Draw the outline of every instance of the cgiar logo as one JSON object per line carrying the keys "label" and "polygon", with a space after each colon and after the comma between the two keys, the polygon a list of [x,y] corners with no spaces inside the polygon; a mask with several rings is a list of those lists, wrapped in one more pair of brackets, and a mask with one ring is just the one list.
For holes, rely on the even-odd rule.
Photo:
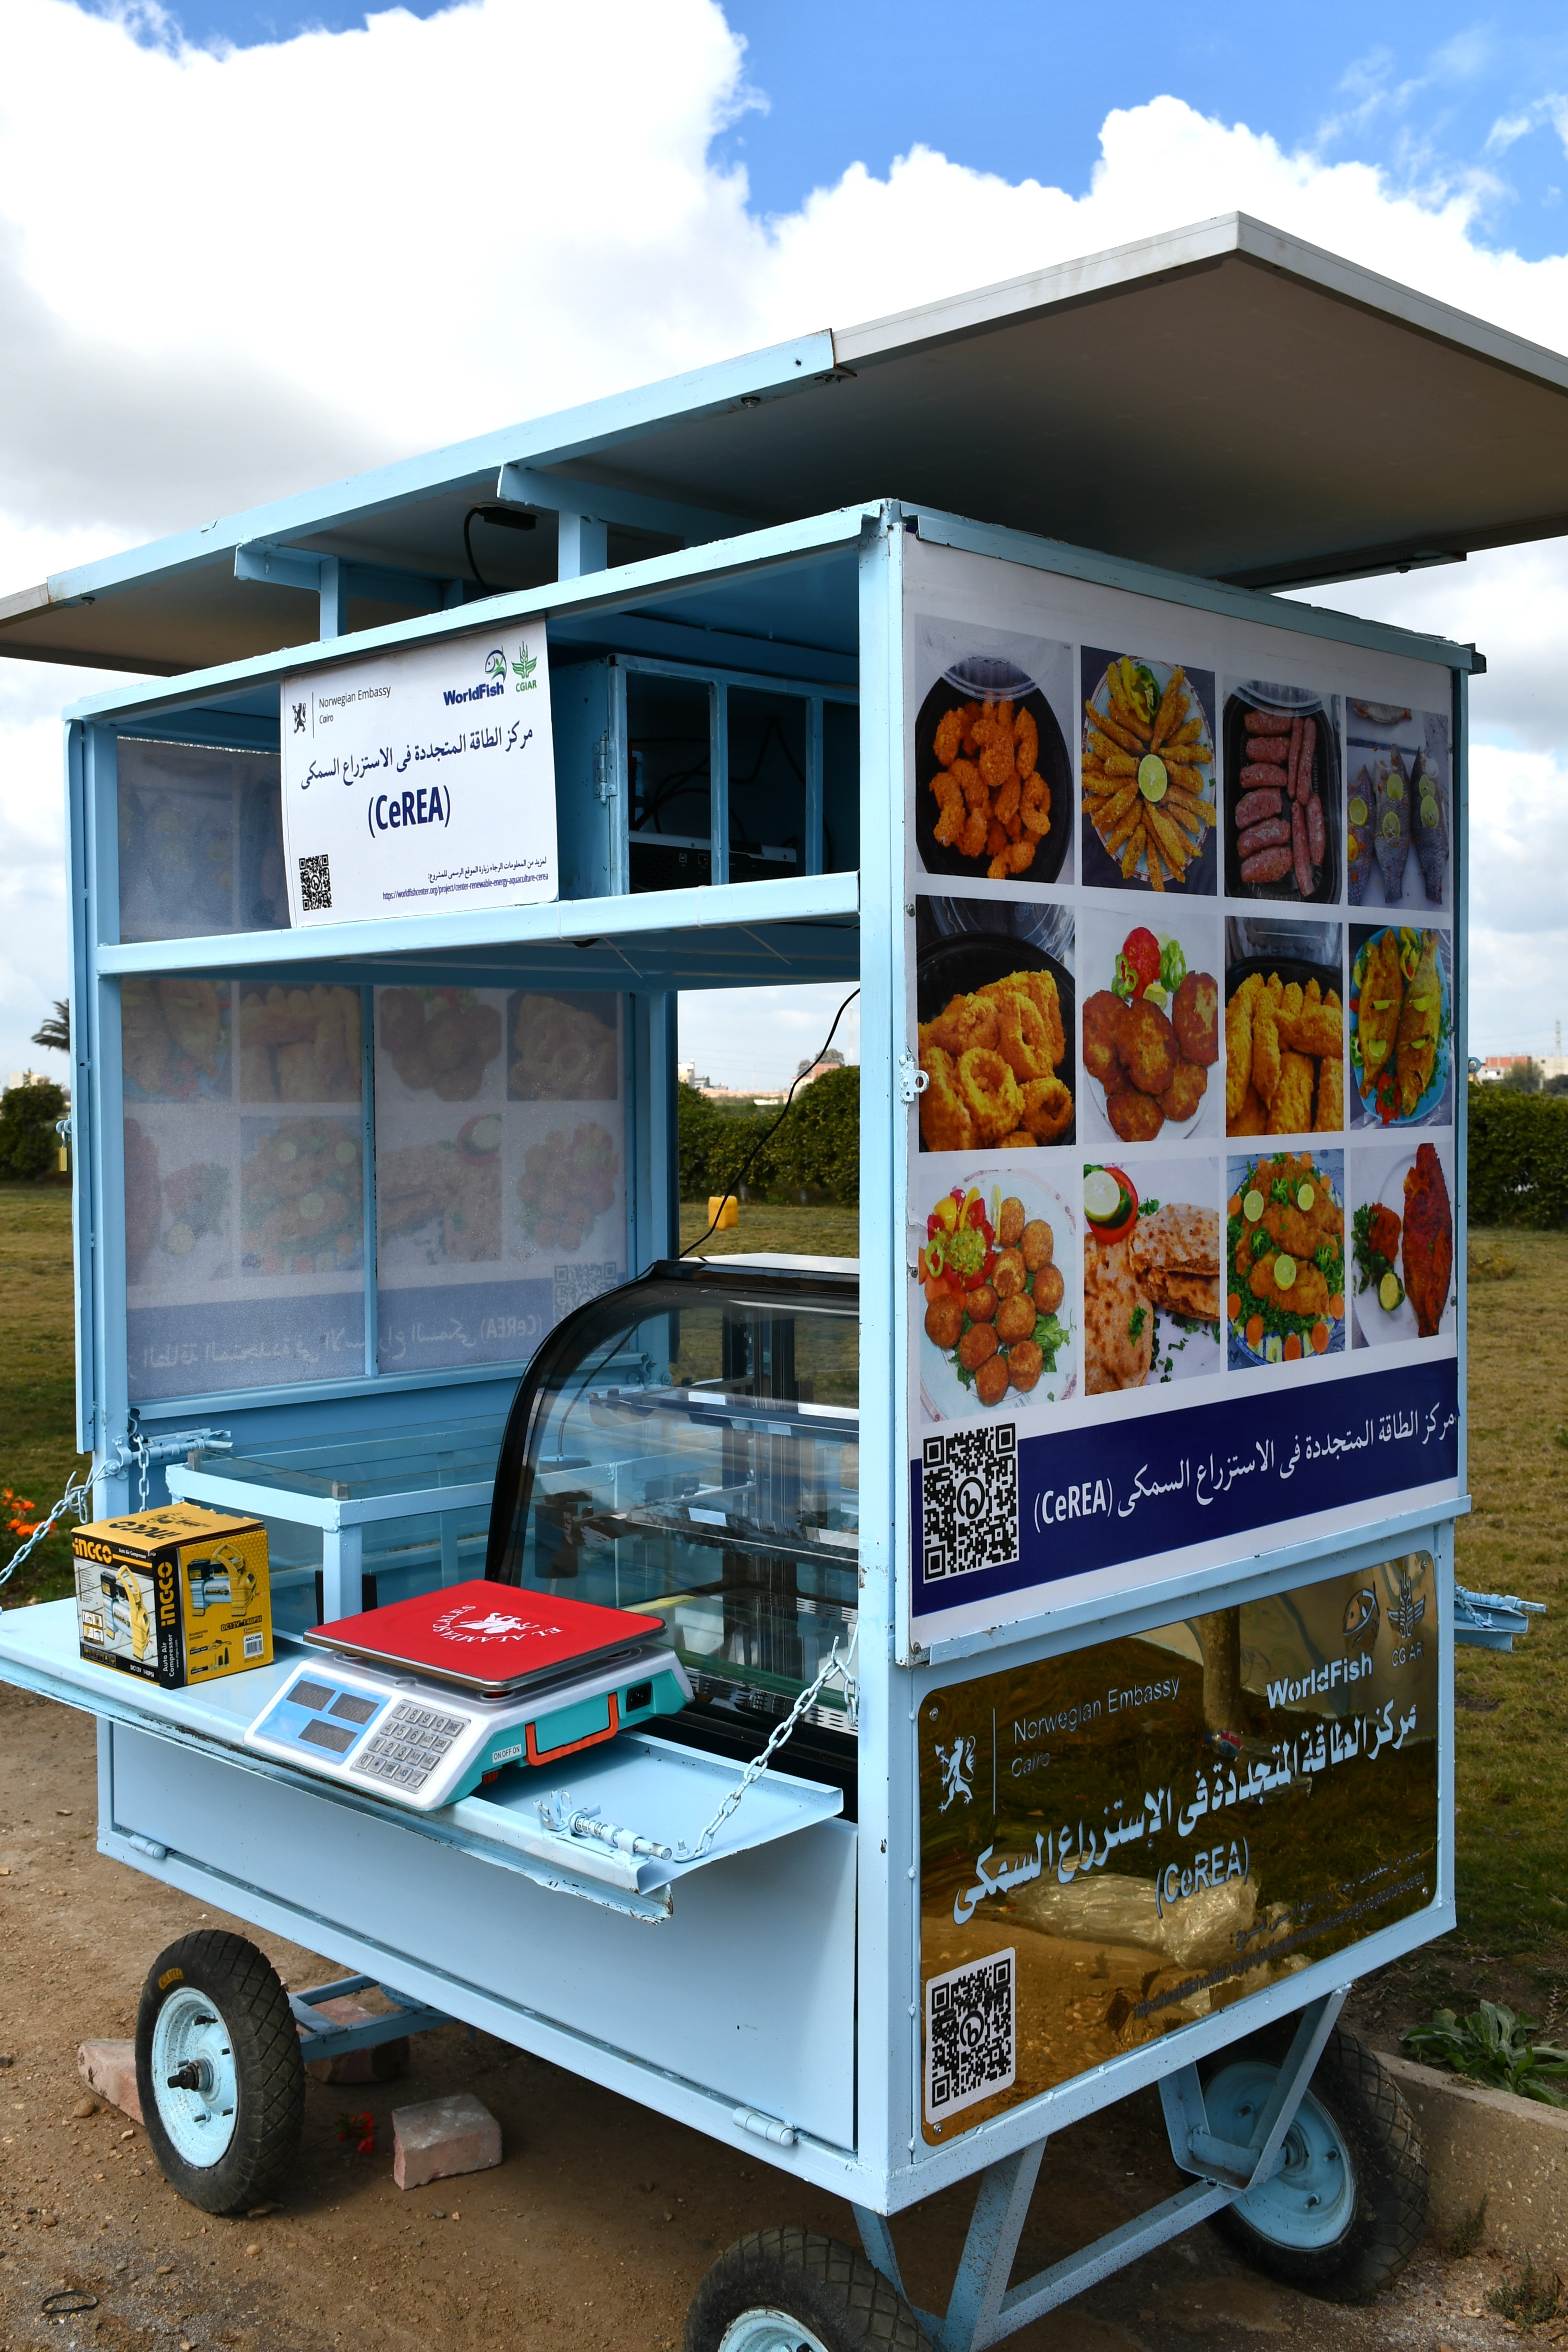
{"label": "cgiar logo", "polygon": [[538,667],[538,657],[530,654],[526,646],[520,644],[517,659],[510,665],[517,680],[516,690],[520,693],[536,689],[537,681],[533,674]]}

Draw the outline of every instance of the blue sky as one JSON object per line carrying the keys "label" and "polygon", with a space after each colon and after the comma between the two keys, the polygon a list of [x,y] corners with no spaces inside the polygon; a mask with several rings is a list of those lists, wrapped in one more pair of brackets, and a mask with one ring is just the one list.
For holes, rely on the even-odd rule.
{"label": "blue sky", "polygon": [[[390,15],[334,0],[3,0],[7,46],[0,135],[0,298],[8,365],[0,374],[0,593],[202,519],[821,326],[864,320],[1237,207],[1560,352],[1568,348],[1568,9],[1515,5],[1489,16],[1447,0],[1286,7],[1021,5],[1019,0],[413,0]],[[1568,868],[1568,540],[1477,557],[1464,567],[1333,588],[1319,600],[1481,644],[1491,667],[1475,693],[1474,1040],[1480,1050],[1547,1050],[1568,1005],[1568,935],[1559,877]],[[65,982],[58,712],[103,680],[0,661],[0,1079]],[[830,1007],[693,1006],[688,1047],[717,1078],[775,1082],[819,1042]],[[454,301],[453,254],[482,222],[491,299]],[[366,140],[382,154],[417,153],[417,171],[368,167]],[[237,172],[234,158],[260,152],[275,168]],[[309,289],[312,331],[295,331]]]}
{"label": "blue sky", "polygon": [[[973,0],[731,0],[724,13],[748,43],[748,79],[768,104],[742,115],[719,140],[716,155],[745,163],[755,211],[786,212],[858,160],[878,175],[917,142],[1015,183],[1034,176],[1079,194],[1088,187],[1105,112],[1165,94],[1331,162],[1363,161],[1428,197],[1482,174],[1496,184],[1471,235],[1533,258],[1568,247],[1568,160],[1551,110],[1568,91],[1568,11],[1540,5],[1486,12],[1454,5],[1321,0],[1310,8],[1211,4],[1197,11],[1123,0],[1116,10]],[[366,11],[340,0],[183,0],[164,12],[191,42],[266,43],[313,26],[338,32],[363,26]],[[402,0],[421,19],[441,14],[439,0]],[[1188,216],[1175,187],[1172,218]]]}

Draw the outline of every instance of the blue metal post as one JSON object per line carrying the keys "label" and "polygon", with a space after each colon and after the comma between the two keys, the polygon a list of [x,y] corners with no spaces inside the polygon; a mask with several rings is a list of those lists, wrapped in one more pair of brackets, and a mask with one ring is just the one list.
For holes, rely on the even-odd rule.
{"label": "blue metal post", "polygon": [[558,577],[563,580],[578,578],[607,568],[607,524],[590,516],[562,511],[558,517]]}

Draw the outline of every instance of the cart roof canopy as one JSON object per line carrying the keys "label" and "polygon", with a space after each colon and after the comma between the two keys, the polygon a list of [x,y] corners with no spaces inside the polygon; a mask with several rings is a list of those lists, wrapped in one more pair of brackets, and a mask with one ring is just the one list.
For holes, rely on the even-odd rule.
{"label": "cart roof canopy", "polygon": [[610,565],[886,495],[1240,586],[1282,587],[1459,559],[1468,551],[1568,531],[1568,360],[1237,214],[842,331],[828,330],[384,467],[73,570],[0,601],[0,654],[174,676],[318,639],[321,558],[339,558],[356,631],[463,601],[465,514],[485,500],[533,510],[533,530],[484,530],[481,563],[490,588],[523,589],[553,581],[562,568],[559,515],[588,515],[607,526]]}

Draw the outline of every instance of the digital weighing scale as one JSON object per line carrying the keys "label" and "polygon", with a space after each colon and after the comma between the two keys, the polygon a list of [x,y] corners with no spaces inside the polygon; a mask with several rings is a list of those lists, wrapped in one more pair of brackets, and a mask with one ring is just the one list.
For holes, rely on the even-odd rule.
{"label": "digital weighing scale", "polygon": [[312,1630],[310,1645],[333,1654],[298,1671],[244,1732],[245,1744],[322,1776],[426,1811],[457,1801],[508,1763],[545,1764],[611,1738],[623,1727],[679,1712],[691,1698],[691,1687],[679,1661],[651,1638],[663,1629],[656,1617],[533,1594],[523,1597],[478,1580]]}

